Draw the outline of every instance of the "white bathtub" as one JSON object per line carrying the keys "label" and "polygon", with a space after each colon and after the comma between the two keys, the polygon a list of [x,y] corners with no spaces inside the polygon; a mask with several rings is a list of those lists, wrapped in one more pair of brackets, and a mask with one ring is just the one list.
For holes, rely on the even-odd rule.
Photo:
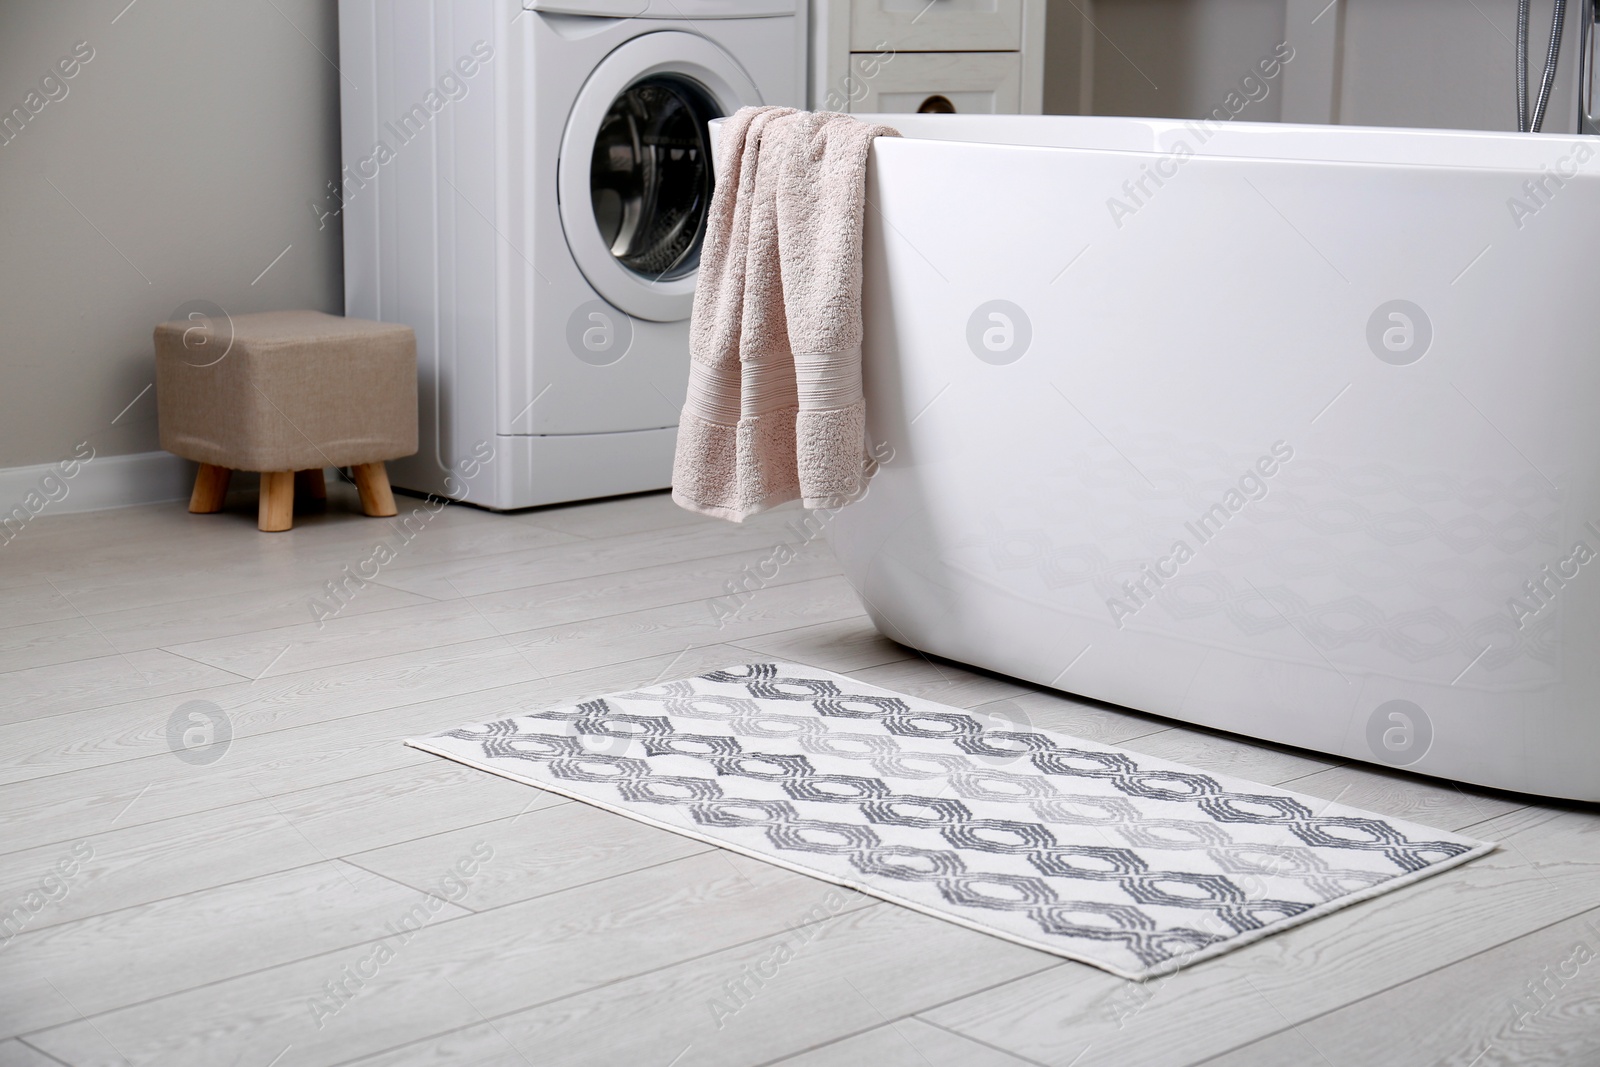
{"label": "white bathtub", "polygon": [[1600,280],[1600,138],[1093,118],[882,115],[905,136],[875,143],[867,186],[864,358],[871,442],[893,450],[863,498],[833,520],[834,549],[879,629],[909,646],[1087,697],[1285,744],[1494,787],[1589,801],[1600,800],[1600,352],[1594,324]]}

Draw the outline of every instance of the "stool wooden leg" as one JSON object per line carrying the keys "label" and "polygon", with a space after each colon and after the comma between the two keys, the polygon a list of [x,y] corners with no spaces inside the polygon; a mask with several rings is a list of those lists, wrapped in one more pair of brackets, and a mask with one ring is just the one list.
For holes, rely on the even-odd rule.
{"label": "stool wooden leg", "polygon": [[201,464],[197,473],[189,506],[189,512],[200,514],[220,512],[224,504],[232,471],[226,468],[209,464]]}
{"label": "stool wooden leg", "polygon": [[280,472],[262,472],[260,476],[260,490],[258,516],[258,528],[264,532],[280,532],[290,530],[293,524],[294,487],[295,481],[294,472],[284,471]]}
{"label": "stool wooden leg", "polygon": [[352,466],[352,474],[360,495],[364,513],[373,517],[391,517],[398,514],[383,461]]}
{"label": "stool wooden leg", "polygon": [[320,468],[315,468],[295,472],[295,491],[297,496],[305,501],[326,501],[327,495],[324,470]]}

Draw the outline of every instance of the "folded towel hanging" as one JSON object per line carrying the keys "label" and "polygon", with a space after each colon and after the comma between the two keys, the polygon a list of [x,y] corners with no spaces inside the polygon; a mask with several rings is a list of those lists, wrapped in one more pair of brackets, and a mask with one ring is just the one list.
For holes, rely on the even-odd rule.
{"label": "folded towel hanging", "polygon": [[867,156],[874,137],[898,135],[897,131],[840,114],[760,106],[742,109],[724,122],[720,132],[717,175],[691,318],[691,369],[674,462],[673,499],[688,510],[737,521],[791,499],[813,508],[837,506],[860,492],[865,460],[865,410],[861,381],[861,262]]}

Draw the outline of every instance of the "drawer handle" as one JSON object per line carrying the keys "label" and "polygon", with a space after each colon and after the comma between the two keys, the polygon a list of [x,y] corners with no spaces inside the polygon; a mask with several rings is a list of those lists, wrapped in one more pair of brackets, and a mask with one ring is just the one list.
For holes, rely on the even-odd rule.
{"label": "drawer handle", "polygon": [[927,97],[917,108],[917,113],[928,114],[955,114],[957,109],[947,96],[940,94],[934,94]]}

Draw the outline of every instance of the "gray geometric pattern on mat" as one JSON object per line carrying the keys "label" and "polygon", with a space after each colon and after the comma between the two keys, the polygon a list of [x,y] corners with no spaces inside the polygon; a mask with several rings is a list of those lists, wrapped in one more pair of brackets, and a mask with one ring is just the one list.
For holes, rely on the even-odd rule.
{"label": "gray geometric pattern on mat", "polygon": [[1045,731],[995,728],[961,710],[894,693],[815,668],[766,661],[491,723],[464,726],[413,745],[1030,945],[1138,979],[1158,975],[1463,861],[1494,847],[1457,835]]}

